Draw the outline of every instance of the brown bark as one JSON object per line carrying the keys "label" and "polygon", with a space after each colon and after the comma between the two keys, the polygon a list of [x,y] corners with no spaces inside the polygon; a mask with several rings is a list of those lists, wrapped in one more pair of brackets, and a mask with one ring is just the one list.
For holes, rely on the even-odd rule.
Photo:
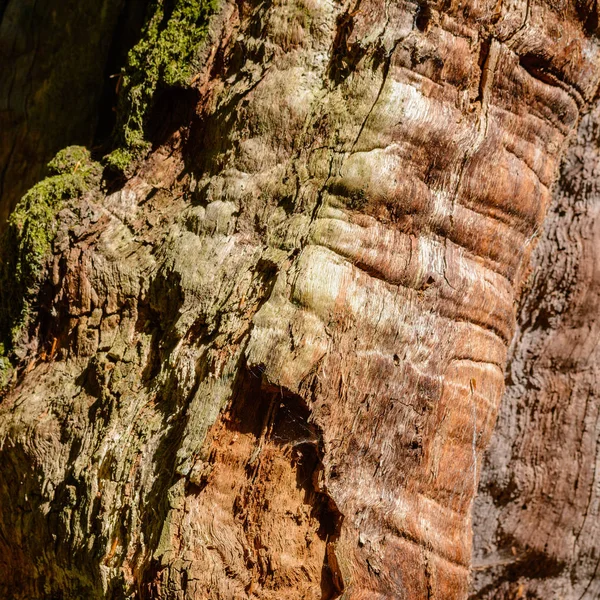
{"label": "brown bark", "polygon": [[576,140],[565,158],[543,236],[533,256],[532,271],[520,308],[518,325],[507,370],[507,386],[498,423],[483,470],[480,493],[475,505],[475,567],[474,598],[518,598],[591,600],[600,596],[600,468],[600,412],[599,332],[598,303],[600,298],[599,241],[600,107],[596,106],[581,122]]}
{"label": "brown bark", "polygon": [[275,598],[456,599],[467,596],[471,550],[471,505],[504,386],[503,369],[514,326],[516,304],[562,152],[598,82],[598,44],[590,28],[594,8],[574,4],[473,2],[447,6],[363,0],[354,4],[301,0],[267,4],[226,2],[213,20],[205,67],[194,79],[198,94],[191,122],[168,136],[118,192],[86,194],[61,212],[39,318],[21,343],[29,352],[19,378],[0,405],[0,502],[11,509],[0,512],[0,589],[5,597]]}

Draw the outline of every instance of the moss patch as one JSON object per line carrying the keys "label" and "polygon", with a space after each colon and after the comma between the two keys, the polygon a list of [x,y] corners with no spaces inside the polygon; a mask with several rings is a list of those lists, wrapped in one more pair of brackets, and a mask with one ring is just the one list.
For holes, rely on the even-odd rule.
{"label": "moss patch", "polygon": [[4,389],[9,382],[11,377],[13,368],[11,362],[6,356],[4,345],[0,343],[0,392]]}
{"label": "moss patch", "polygon": [[[62,150],[49,164],[50,175],[25,194],[12,213],[0,243],[0,386],[9,366],[6,356],[10,355],[23,331],[30,321],[46,261],[57,230],[57,215],[66,200],[75,198],[100,183],[102,170],[99,164],[91,160],[88,150],[77,145]],[[216,12],[221,0],[151,0],[147,19],[140,41],[129,53],[127,66],[123,73],[115,133],[115,150],[104,158],[105,165],[111,169],[125,173],[131,165],[149,146],[146,136],[147,121],[158,89],[190,87],[194,74],[199,71],[201,47],[207,36],[210,16]]]}
{"label": "moss patch", "polygon": [[134,160],[135,156],[135,152],[132,151],[125,148],[118,148],[113,151],[104,157],[103,162],[110,170],[121,173],[125,173]]}
{"label": "moss patch", "polygon": [[49,254],[57,229],[57,215],[66,200],[77,197],[100,183],[102,170],[99,164],[92,161],[88,150],[77,145],[61,150],[48,165],[50,175],[36,185],[24,195],[9,218],[5,234],[0,243],[0,346],[2,350],[0,356],[1,368],[6,362],[2,355],[12,348],[29,319],[32,303],[39,286],[44,264]]}
{"label": "moss patch", "polygon": [[218,8],[219,0],[175,0],[171,2],[164,0],[155,0],[150,4],[149,15],[140,42],[129,52],[127,67],[124,72],[118,108],[116,143],[120,147],[105,159],[108,166],[124,171],[134,159],[148,148],[145,132],[146,123],[157,89],[172,87],[187,87],[200,66],[199,57],[201,46],[207,35],[209,18]]}

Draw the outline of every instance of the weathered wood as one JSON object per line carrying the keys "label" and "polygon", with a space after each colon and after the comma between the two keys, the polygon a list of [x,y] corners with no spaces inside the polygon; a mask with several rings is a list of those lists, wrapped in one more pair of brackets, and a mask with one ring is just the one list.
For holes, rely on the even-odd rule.
{"label": "weathered wood", "polygon": [[355,3],[295,0],[286,3],[224,2],[213,19],[203,69],[195,79],[195,116],[149,155],[118,192],[84,195],[62,210],[38,320],[21,342],[27,353],[21,374],[0,405],[0,503],[14,507],[0,512],[0,591],[15,598],[48,597],[233,598],[460,599],[468,594],[471,547],[471,507],[504,386],[503,371],[515,321],[515,309],[563,150],[598,85],[598,42],[590,29],[592,8],[574,4],[471,2],[447,5],[365,0]]}
{"label": "weathered wood", "polygon": [[508,383],[498,423],[483,469],[480,495],[475,503],[476,565],[474,586],[477,598],[523,598],[591,600],[600,597],[600,468],[600,392],[598,312],[600,274],[598,270],[600,247],[599,225],[600,107],[596,106],[580,123],[577,138],[565,157],[542,239],[533,256],[532,268],[519,313],[518,326],[507,370]]}

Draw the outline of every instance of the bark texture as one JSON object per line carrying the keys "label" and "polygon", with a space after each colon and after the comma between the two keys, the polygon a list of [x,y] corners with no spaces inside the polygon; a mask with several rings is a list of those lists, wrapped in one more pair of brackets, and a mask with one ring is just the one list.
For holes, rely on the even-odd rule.
{"label": "bark texture", "polygon": [[171,131],[119,190],[96,188],[69,202],[56,218],[57,234],[40,295],[38,316],[20,341],[21,371],[0,405],[0,503],[11,508],[0,513],[0,589],[6,598],[229,598],[461,599],[468,595],[471,548],[471,506],[504,386],[504,365],[515,322],[515,307],[562,153],[599,81],[595,6],[576,3],[472,1],[458,5],[363,0],[353,3],[301,0],[268,3],[224,2],[212,20],[203,69],[194,78],[194,93],[173,99],[189,122]]}
{"label": "bark texture", "polygon": [[534,254],[531,274],[520,308],[518,325],[507,370],[507,386],[497,427],[484,464],[479,496],[475,503],[475,576],[473,597],[494,599],[515,598],[591,600],[600,597],[600,373],[598,306],[600,298],[600,106],[582,118],[577,136],[564,161],[543,236]]}

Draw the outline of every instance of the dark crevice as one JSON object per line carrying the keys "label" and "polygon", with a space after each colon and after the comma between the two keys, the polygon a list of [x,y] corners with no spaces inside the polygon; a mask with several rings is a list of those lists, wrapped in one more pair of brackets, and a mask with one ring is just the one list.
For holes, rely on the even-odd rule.
{"label": "dark crevice", "polygon": [[305,400],[300,396],[282,388],[270,385],[264,378],[261,367],[241,370],[245,372],[237,383],[228,421],[228,429],[251,434],[257,439],[256,449],[246,467],[249,484],[247,493],[237,499],[236,508],[237,517],[243,519],[251,518],[253,501],[257,485],[273,485],[260,479],[261,461],[270,461],[268,447],[277,448],[277,454],[289,458],[291,466],[295,471],[297,488],[303,491],[305,504],[311,507],[312,516],[318,524],[316,535],[327,544],[321,574],[321,600],[332,600],[341,596],[345,588],[335,553],[335,542],[339,538],[343,517],[336,504],[322,484],[323,462],[323,447],[321,430],[311,420],[311,411]]}
{"label": "dark crevice", "polygon": [[528,53],[519,56],[519,65],[533,78],[547,85],[560,88],[570,96],[580,110],[584,108],[585,102],[584,101],[585,93],[576,86],[572,81],[566,82],[563,74],[555,69],[550,60],[538,54]]}
{"label": "dark crevice", "polygon": [[157,90],[148,118],[148,123],[146,133],[147,137],[154,147],[166,142],[171,135],[193,120],[196,107],[200,100],[200,92],[195,88],[168,88]]}
{"label": "dark crevice", "polygon": [[375,107],[379,101],[386,84],[390,69],[393,55],[399,42],[397,42],[387,56],[383,62],[382,73],[382,81],[375,99],[362,123],[358,133],[349,153],[353,153],[358,142]]}
{"label": "dark crevice", "polygon": [[11,0],[0,0],[0,24],[1,26],[3,20],[4,14],[8,5],[10,1]]}
{"label": "dark crevice", "polygon": [[430,7],[427,3],[423,2],[418,4],[415,14],[414,25],[416,29],[422,32],[426,32],[432,17],[432,12]]}
{"label": "dark crevice", "polygon": [[480,45],[480,50],[478,59],[478,63],[481,73],[478,89],[478,94],[476,101],[482,102],[484,93],[485,83],[487,79],[485,75],[484,71],[487,67],[490,52],[491,44],[491,38],[483,38]]}
{"label": "dark crevice", "polygon": [[599,26],[600,10],[598,6],[598,0],[593,0],[589,3],[579,0],[581,1],[575,2],[575,6],[579,19],[583,24],[585,31],[592,36],[597,36],[599,32]]}
{"label": "dark crevice", "polygon": [[319,523],[318,536],[328,544],[322,572],[322,600],[338,598],[345,588],[335,553],[335,541],[339,538],[343,517],[335,502],[319,482],[320,474],[323,469],[323,455],[322,434],[318,427],[310,420],[311,412],[304,399],[299,395],[277,388],[276,392],[280,397],[273,416],[273,424],[270,435],[272,440],[281,446],[290,446],[294,448],[293,459],[298,466],[297,474],[298,484],[306,487],[307,499],[313,504],[313,512]]}
{"label": "dark crevice", "polygon": [[115,28],[105,66],[102,92],[100,97],[98,113],[98,121],[94,137],[93,146],[99,149],[105,150],[110,141],[111,134],[116,123],[116,112],[118,93],[121,83],[121,72],[126,62],[129,50],[135,46],[140,39],[142,27],[146,16],[149,0],[128,0],[122,10]]}
{"label": "dark crevice", "polygon": [[519,65],[534,78],[554,86],[556,82],[556,78],[550,71],[550,64],[548,60],[541,56],[531,53],[519,55]]}
{"label": "dark crevice", "polygon": [[348,43],[354,28],[354,17],[359,8],[360,0],[352,11],[348,11],[340,15],[337,20],[337,28],[332,50],[328,73],[329,78],[336,84],[339,84],[347,78],[356,68],[361,59],[366,55],[367,48],[358,43]]}

